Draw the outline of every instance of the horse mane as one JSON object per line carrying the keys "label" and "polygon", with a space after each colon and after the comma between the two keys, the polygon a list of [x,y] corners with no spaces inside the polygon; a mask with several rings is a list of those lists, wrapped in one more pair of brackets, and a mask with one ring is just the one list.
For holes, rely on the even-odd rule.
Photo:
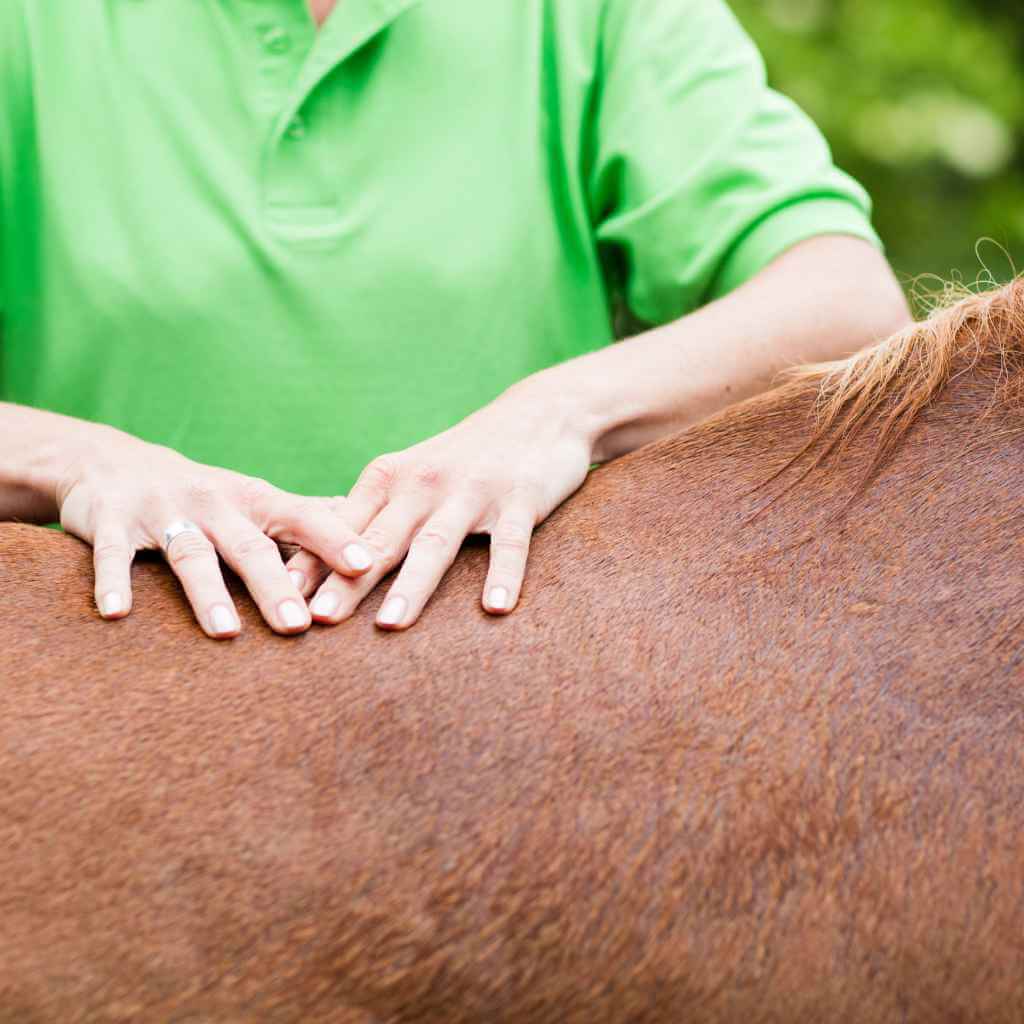
{"label": "horse mane", "polygon": [[783,493],[799,485],[827,459],[840,459],[854,440],[871,426],[875,432],[860,490],[867,486],[899,446],[919,417],[957,378],[968,377],[984,390],[983,413],[1007,407],[1024,408],[1024,275],[1003,286],[976,292],[962,285],[946,285],[926,319],[915,321],[889,338],[842,360],[802,365],[784,372],[777,388],[726,409],[672,439],[665,454],[669,459],[727,445],[743,448],[749,435],[773,431],[780,437],[792,437],[797,418],[810,409],[810,426],[794,455],[787,455],[754,490],[761,490],[799,465],[801,471],[783,487]]}
{"label": "horse mane", "polygon": [[1024,406],[1024,276],[1004,286],[976,293],[961,285],[947,285],[928,317],[910,325],[886,340],[843,360],[800,366],[787,372],[788,389],[816,391],[814,430],[794,461],[817,447],[816,465],[831,455],[841,456],[855,436],[872,421],[878,424],[877,439],[865,479],[871,479],[895,451],[919,416],[958,377],[992,366],[996,372],[990,383],[991,406]]}

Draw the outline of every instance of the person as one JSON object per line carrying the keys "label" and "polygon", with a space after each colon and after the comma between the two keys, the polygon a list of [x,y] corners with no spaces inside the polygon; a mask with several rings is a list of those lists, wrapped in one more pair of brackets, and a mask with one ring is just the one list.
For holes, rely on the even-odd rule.
{"label": "person", "polygon": [[[758,52],[723,0],[200,0],[187,4],[139,0],[4,0],[0,19],[0,518],[59,524],[94,548],[96,606],[107,620],[131,611],[130,563],[138,550],[162,548],[207,635],[230,638],[240,626],[217,556],[238,573],[272,629],[287,635],[347,618],[380,580],[400,565],[375,620],[389,630],[413,625],[468,534],[490,535],[491,557],[481,603],[493,615],[516,608],[533,529],[583,484],[589,470],[765,389],[785,365],[841,357],[902,327],[910,314],[870,223],[870,201],[861,186],[835,167],[823,136],[794,104],[769,88]],[[284,564],[279,542],[302,547]]]}

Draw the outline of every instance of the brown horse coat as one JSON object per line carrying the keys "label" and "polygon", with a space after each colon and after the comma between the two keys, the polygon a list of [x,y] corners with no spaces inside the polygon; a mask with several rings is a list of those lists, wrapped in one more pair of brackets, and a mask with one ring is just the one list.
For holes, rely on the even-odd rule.
{"label": "brown horse coat", "polygon": [[[289,639],[270,634],[236,585],[246,632],[229,646],[203,638],[159,560],[136,568],[136,613],[119,624],[101,622],[92,607],[89,549],[71,537],[17,524],[0,527],[0,674],[0,1022],[145,1022],[188,1024],[550,1022],[1016,1022],[1024,1013],[1024,284],[968,301],[845,365],[811,370],[779,390],[601,469],[537,534],[522,608],[498,621],[477,610],[485,552],[465,550],[415,630],[389,636],[372,627],[373,601],[352,622]],[[807,439],[818,408],[821,439],[787,470]],[[861,487],[878,451],[887,457],[867,487]]]}

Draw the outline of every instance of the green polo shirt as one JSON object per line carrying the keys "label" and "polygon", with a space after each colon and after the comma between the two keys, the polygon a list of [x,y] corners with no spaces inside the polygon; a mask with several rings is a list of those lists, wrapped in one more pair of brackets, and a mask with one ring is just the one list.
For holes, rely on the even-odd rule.
{"label": "green polo shirt", "polygon": [[614,342],[620,307],[644,325],[671,321],[736,287],[797,241],[828,232],[875,239],[863,188],[835,168],[821,134],[793,104],[767,87],[760,55],[721,0],[342,0],[319,32],[301,0],[0,0],[0,398],[111,424],[199,460],[249,473],[302,493],[343,494],[369,459],[440,432],[536,370]]}

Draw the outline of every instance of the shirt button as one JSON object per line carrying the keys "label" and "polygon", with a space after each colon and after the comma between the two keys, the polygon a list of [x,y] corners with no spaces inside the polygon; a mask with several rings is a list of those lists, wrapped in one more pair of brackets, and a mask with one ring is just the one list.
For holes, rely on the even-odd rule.
{"label": "shirt button", "polygon": [[306,133],[305,124],[301,116],[296,115],[289,123],[285,131],[285,135],[290,139],[295,140],[300,140],[304,138]]}
{"label": "shirt button", "polygon": [[280,55],[286,53],[291,48],[292,42],[290,35],[284,30],[278,27],[273,27],[266,30],[263,34],[263,43],[267,51],[273,54]]}

